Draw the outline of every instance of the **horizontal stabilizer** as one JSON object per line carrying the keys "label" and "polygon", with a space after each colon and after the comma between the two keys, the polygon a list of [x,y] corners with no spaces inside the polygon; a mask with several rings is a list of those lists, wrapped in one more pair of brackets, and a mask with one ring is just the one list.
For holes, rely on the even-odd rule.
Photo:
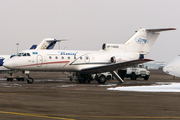
{"label": "horizontal stabilizer", "polygon": [[176,28],[162,28],[158,29],[145,29],[148,31],[152,31],[159,32],[163,31],[176,30]]}
{"label": "horizontal stabilizer", "polygon": [[128,61],[124,62],[116,63],[102,66],[90,68],[80,70],[82,71],[80,72],[87,73],[99,73],[108,72],[116,70],[125,69],[123,68],[131,67],[135,65],[140,64],[151,61],[154,61],[150,59],[138,59],[136,60]]}

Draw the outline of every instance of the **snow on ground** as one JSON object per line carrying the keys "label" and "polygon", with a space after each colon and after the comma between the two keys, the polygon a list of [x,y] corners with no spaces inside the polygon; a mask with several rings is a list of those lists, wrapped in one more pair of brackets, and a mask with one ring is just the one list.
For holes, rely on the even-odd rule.
{"label": "snow on ground", "polygon": [[129,91],[144,92],[180,92],[180,83],[171,83],[157,82],[159,83],[149,86],[135,86],[121,87],[107,88],[107,90],[111,90],[124,91]]}
{"label": "snow on ground", "polygon": [[117,86],[117,84],[107,84],[105,85],[99,85],[99,87],[108,87],[113,86]]}

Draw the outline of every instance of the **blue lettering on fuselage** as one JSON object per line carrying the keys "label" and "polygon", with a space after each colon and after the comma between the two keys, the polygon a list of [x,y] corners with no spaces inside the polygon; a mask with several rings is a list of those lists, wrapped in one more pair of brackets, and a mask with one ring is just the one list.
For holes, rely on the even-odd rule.
{"label": "blue lettering on fuselage", "polygon": [[70,52],[61,52],[60,55],[74,55],[72,56],[76,57],[77,52],[74,53]]}

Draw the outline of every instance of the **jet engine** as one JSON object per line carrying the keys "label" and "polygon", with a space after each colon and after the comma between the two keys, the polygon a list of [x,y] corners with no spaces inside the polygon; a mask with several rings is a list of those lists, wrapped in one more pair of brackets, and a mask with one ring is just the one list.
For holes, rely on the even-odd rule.
{"label": "jet engine", "polygon": [[111,63],[116,63],[116,57],[114,56],[110,58]]}

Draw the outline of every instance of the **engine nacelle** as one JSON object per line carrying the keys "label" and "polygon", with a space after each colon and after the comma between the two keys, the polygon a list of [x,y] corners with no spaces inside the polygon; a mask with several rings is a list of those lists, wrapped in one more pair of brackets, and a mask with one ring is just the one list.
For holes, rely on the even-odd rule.
{"label": "engine nacelle", "polygon": [[124,44],[110,44],[104,43],[102,47],[103,50],[124,50],[124,46],[125,48]]}
{"label": "engine nacelle", "polygon": [[110,59],[111,64],[112,63],[116,63],[123,62],[131,60],[129,57],[121,56],[112,56]]}
{"label": "engine nacelle", "polygon": [[116,63],[116,57],[114,56],[110,58],[111,63]]}

